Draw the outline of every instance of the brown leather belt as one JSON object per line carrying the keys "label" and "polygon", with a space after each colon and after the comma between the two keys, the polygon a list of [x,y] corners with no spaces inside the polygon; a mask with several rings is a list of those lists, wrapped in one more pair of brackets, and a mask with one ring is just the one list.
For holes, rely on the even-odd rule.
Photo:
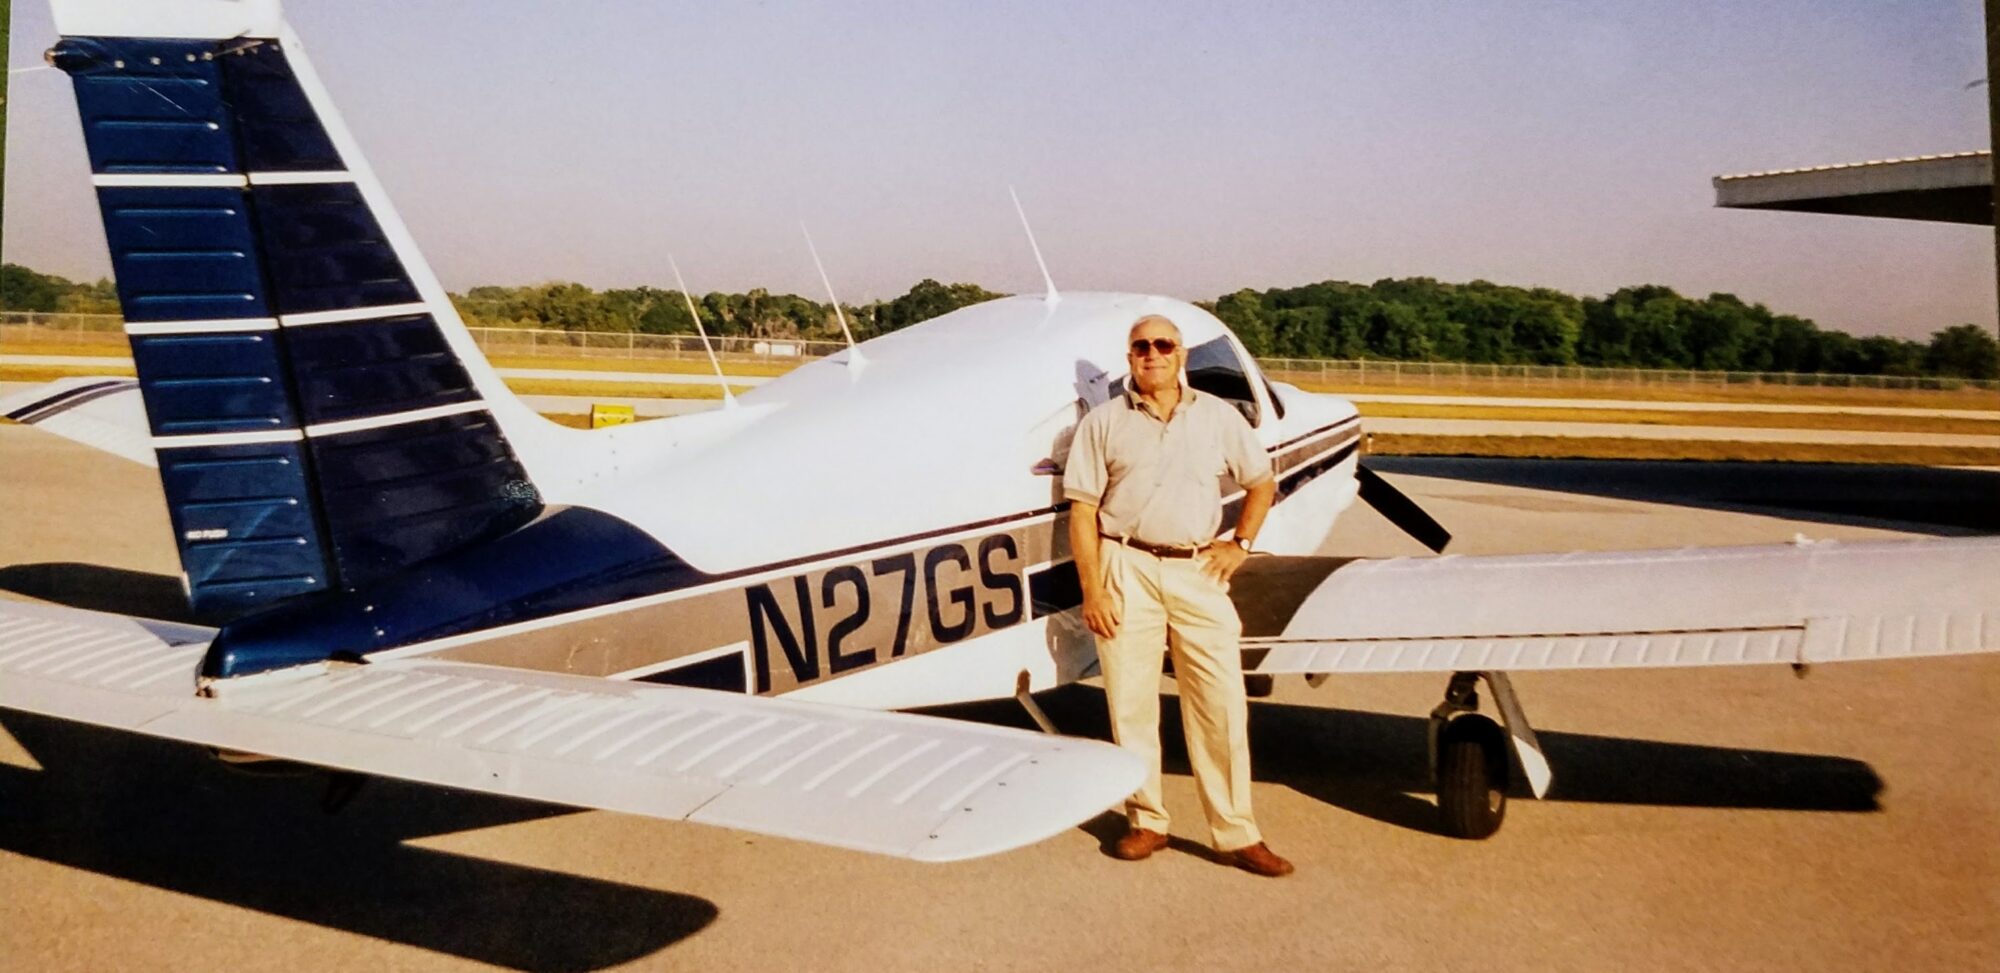
{"label": "brown leather belt", "polygon": [[1193,558],[1200,553],[1200,548],[1157,545],[1135,539],[1110,537],[1131,548],[1162,558],[1175,559]]}

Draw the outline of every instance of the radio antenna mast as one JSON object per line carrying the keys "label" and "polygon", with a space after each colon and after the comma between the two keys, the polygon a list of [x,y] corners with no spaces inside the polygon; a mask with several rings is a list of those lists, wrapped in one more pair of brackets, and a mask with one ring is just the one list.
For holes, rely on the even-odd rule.
{"label": "radio antenna mast", "polygon": [[702,324],[695,304],[674,258],[670,253],[668,258],[678,286],[682,293],[696,328],[722,389],[724,400],[724,408],[733,408],[737,406],[736,400],[720,365],[719,360]]}
{"label": "radio antenna mast", "polygon": [[1038,265],[1046,284],[1045,303],[1052,306],[1058,302],[1060,298],[1046,263],[1037,243],[1027,216],[1014,187],[1010,185],[1008,189]]}
{"label": "radio antenna mast", "polygon": [[849,353],[848,364],[852,375],[857,375],[868,363],[857,346],[842,308],[808,230],[802,220],[800,226],[817,270],[825,287],[848,345]]}

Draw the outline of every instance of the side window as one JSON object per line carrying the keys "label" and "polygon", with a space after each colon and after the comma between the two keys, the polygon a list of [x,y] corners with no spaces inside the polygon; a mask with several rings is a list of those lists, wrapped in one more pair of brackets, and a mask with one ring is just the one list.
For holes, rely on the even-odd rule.
{"label": "side window", "polygon": [[1259,411],[1248,373],[1226,337],[1219,337],[1208,342],[1189,347],[1186,368],[1189,386],[1227,400],[1239,410],[1253,427],[1259,424]]}

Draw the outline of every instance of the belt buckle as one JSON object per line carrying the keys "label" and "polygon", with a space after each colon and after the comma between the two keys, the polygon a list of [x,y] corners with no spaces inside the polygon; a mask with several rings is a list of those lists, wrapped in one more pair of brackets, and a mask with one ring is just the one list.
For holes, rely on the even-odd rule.
{"label": "belt buckle", "polygon": [[1187,547],[1139,542],[1144,546],[1140,548],[1157,557],[1173,559],[1190,559],[1196,556],[1197,549],[1191,546]]}

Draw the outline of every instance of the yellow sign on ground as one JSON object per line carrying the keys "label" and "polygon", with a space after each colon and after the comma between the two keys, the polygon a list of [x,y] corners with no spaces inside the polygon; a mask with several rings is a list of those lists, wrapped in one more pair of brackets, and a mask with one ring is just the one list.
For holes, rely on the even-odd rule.
{"label": "yellow sign on ground", "polygon": [[634,406],[628,405],[593,403],[590,414],[590,426],[594,429],[608,426],[633,423],[635,419]]}

